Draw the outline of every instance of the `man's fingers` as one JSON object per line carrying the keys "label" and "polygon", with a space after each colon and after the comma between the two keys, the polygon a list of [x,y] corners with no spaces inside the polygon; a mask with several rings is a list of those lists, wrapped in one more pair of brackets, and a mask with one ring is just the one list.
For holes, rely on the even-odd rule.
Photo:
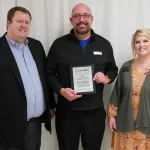
{"label": "man's fingers", "polygon": [[78,98],[82,97],[82,95],[71,95],[69,99],[67,100],[71,101],[76,100]]}
{"label": "man's fingers", "polygon": [[77,92],[70,88],[62,88],[60,91],[61,95],[65,97],[68,101],[72,101],[78,98],[82,97],[82,95],[78,95]]}
{"label": "man's fingers", "polygon": [[94,81],[96,81],[96,83],[103,83],[104,82],[106,78],[104,74],[101,72],[99,72],[95,74],[93,78]]}

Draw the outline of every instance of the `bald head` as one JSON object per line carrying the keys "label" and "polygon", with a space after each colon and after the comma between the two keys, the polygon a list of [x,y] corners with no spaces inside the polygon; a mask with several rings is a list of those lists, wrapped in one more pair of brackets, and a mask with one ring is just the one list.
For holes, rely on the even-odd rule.
{"label": "bald head", "polygon": [[91,27],[93,20],[93,16],[92,16],[90,8],[86,5],[82,3],[80,3],[76,5],[75,6],[72,10],[72,14],[70,19],[71,23],[73,26],[74,30],[74,34],[78,39],[83,40],[89,38],[91,35]]}
{"label": "bald head", "polygon": [[91,15],[92,15],[91,11],[89,7],[83,3],[78,3],[80,4],[75,5],[73,9],[72,10],[72,16],[77,13],[82,13],[83,11]]}

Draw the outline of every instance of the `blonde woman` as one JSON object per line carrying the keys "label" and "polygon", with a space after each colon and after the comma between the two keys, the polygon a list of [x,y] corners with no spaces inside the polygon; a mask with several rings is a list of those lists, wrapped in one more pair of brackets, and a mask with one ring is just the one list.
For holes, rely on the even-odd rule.
{"label": "blonde woman", "polygon": [[113,131],[112,144],[112,148],[115,150],[150,150],[150,71],[150,29],[138,29],[134,34],[132,38],[132,46],[134,57],[134,59],[124,63],[120,70],[119,75],[114,87],[110,100],[108,110],[108,121],[110,129]]}

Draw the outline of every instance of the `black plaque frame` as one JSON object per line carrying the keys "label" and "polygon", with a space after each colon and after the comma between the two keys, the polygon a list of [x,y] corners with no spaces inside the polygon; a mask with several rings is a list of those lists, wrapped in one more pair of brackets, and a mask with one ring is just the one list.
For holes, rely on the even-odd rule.
{"label": "black plaque frame", "polygon": [[89,65],[79,66],[80,65],[76,66],[70,66],[70,70],[71,84],[71,88],[74,90],[76,90],[74,87],[74,77],[72,76],[74,76],[73,72],[73,68],[78,68],[83,67],[87,68],[85,67],[91,67],[91,72],[92,70],[91,74],[92,72],[92,80],[91,78],[92,82],[93,90],[92,91],[88,91],[80,92],[76,91],[78,92],[78,94],[84,95],[91,94],[95,94],[96,92],[96,88],[94,80],[93,82],[94,70],[94,65],[92,64],[93,65]]}

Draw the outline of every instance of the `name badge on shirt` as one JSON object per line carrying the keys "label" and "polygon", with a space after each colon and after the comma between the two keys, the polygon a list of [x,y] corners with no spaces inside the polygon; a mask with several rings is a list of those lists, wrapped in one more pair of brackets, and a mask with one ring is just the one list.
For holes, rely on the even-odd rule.
{"label": "name badge on shirt", "polygon": [[96,55],[102,55],[102,52],[98,51],[94,51],[93,54]]}

